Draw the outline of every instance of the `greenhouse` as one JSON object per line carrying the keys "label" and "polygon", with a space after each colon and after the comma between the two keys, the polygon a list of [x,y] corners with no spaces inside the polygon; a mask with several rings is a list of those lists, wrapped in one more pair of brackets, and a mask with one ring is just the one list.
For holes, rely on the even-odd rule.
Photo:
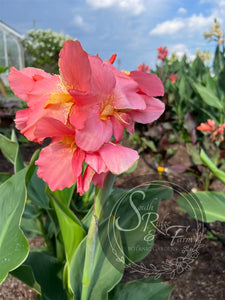
{"label": "greenhouse", "polygon": [[[15,66],[16,68],[21,69],[24,67],[24,58],[23,47],[21,42],[23,38],[23,35],[19,33],[14,29],[4,23],[4,22],[0,21],[0,67],[2,67],[6,66],[10,68],[11,66]],[[7,85],[7,78],[8,74],[8,70],[3,74],[1,74],[1,77]]]}

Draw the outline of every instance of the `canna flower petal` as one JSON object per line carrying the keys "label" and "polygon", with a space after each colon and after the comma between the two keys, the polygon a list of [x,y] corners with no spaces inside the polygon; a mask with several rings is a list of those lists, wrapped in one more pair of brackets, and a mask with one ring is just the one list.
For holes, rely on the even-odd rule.
{"label": "canna flower petal", "polygon": [[[129,124],[129,118],[128,114],[122,113],[118,113],[117,116],[114,116],[111,118],[113,130],[113,133],[115,140],[116,143],[120,141],[123,135],[124,129],[125,128],[127,127],[127,124]],[[121,122],[122,119],[125,122]]]}
{"label": "canna flower petal", "polygon": [[92,180],[94,185],[98,186],[99,188],[103,188],[104,181],[109,172],[105,172],[107,173],[96,174],[94,175]]}
{"label": "canna flower petal", "polygon": [[87,53],[83,49],[79,41],[67,40],[69,41],[64,42],[63,47],[59,55],[59,65],[60,73],[62,80],[64,84],[68,90],[73,89],[83,92],[89,91],[91,87],[91,69]]}
{"label": "canna flower petal", "polygon": [[118,109],[145,109],[146,106],[145,103],[141,97],[137,92],[138,92],[138,84],[131,77],[115,68],[113,65],[106,61],[105,60],[105,64],[110,68],[114,75],[116,79],[116,84],[114,92],[114,107]]}
{"label": "canna flower petal", "polygon": [[70,124],[76,128],[78,130],[80,130],[84,128],[86,121],[87,120],[90,113],[91,113],[91,108],[89,107],[81,106],[74,104],[76,105],[73,105],[70,112],[69,119]]}
{"label": "canna flower petal", "polygon": [[46,182],[47,182],[49,186],[52,191],[57,190],[61,190],[66,187],[70,187],[76,182],[77,178],[74,173],[72,165],[73,155],[74,153],[68,145],[60,143],[53,143],[41,150],[38,160],[35,163],[38,167],[37,175],[41,178]]}
{"label": "canna flower petal", "polygon": [[94,152],[98,150],[104,143],[108,143],[110,140],[112,136],[113,131],[112,127],[112,123],[108,120],[101,120],[97,114],[96,113],[91,113],[86,121],[85,126],[84,128],[80,130],[76,130],[76,134],[75,139],[77,146],[86,151],[90,152]]}
{"label": "canna flower petal", "polygon": [[84,192],[88,191],[90,184],[95,173],[93,169],[91,167],[87,166],[83,175],[84,176],[79,176],[78,180],[77,181],[77,191],[81,196]]}
{"label": "canna flower petal", "polygon": [[130,73],[130,77],[135,81],[138,83],[139,90],[149,96],[155,97],[164,95],[164,88],[162,83],[160,79],[154,74],[141,72],[139,71],[133,71],[131,72]]}
{"label": "canna flower petal", "polygon": [[74,129],[64,125],[63,123],[58,120],[51,118],[47,118],[47,117],[39,120],[37,123],[35,131],[35,136],[41,139],[43,139],[47,137],[52,137],[50,138],[58,137],[62,138],[65,136],[74,136],[75,132]]}
{"label": "canna flower petal", "polygon": [[85,160],[85,161],[95,172],[99,174],[103,172],[107,172],[108,170],[105,163],[104,162],[102,158],[98,152],[93,152],[95,153],[86,153]]}
{"label": "canna flower petal", "polygon": [[56,119],[64,124],[67,122],[68,115],[71,107],[71,104],[64,103],[66,104],[62,105],[56,105],[52,108],[44,109],[40,106],[36,105],[35,107],[26,109],[21,111],[18,111],[16,114],[15,122],[17,129],[19,129],[29,140],[37,142],[42,143],[43,139],[43,138],[48,137],[45,133],[42,138],[39,137],[35,134],[36,130],[37,122],[40,122],[43,118],[50,117]]}
{"label": "canna flower petal", "polygon": [[91,67],[92,75],[92,80],[94,88],[94,91],[100,95],[98,96],[105,95],[102,97],[110,95],[114,88],[116,84],[116,80],[111,70],[108,66],[107,64],[103,63],[103,61],[98,57],[89,55],[89,59]]}
{"label": "canna flower petal", "polygon": [[109,170],[110,171],[114,174],[120,174],[126,171],[136,162],[139,157],[137,152],[135,150],[121,146],[122,145],[109,143],[105,145],[99,150],[99,153]]}
{"label": "canna flower petal", "polygon": [[165,106],[163,102],[155,98],[142,95],[145,100],[146,104],[146,109],[144,110],[134,110],[130,112],[130,115],[134,121],[144,124],[150,123],[154,121],[160,117],[164,111],[165,110]]}
{"label": "canna flower petal", "polygon": [[85,158],[85,153],[81,149],[77,148],[74,152],[72,163],[73,168],[75,176],[78,178],[82,174],[83,162]]}
{"label": "canna flower petal", "polygon": [[20,71],[13,67],[11,67],[9,76],[8,77],[9,83],[12,90],[14,91],[15,95],[24,101],[29,101],[29,97],[28,95],[32,93],[36,86],[40,84],[40,82],[44,79],[50,79],[52,76],[42,70],[34,68],[26,68],[21,71]]}
{"label": "canna flower petal", "polygon": [[[164,104],[154,97],[164,95],[162,83],[156,75],[136,71],[130,72],[121,72],[112,65],[117,55],[113,55],[109,61],[103,61],[97,56],[88,55],[78,41],[66,41],[60,53],[59,63],[60,75],[50,75],[39,69],[29,68],[19,71],[12,67],[9,78],[10,84],[16,94],[22,99],[27,102],[28,108],[22,111],[17,112],[15,121],[17,127],[28,139],[41,143],[46,138],[52,138],[50,145],[43,149],[36,163],[38,167],[38,176],[48,183],[52,190],[67,188],[77,181],[77,191],[81,194],[88,190],[91,181],[102,188],[105,177],[109,171],[115,174],[119,174],[129,169],[138,158],[137,152],[117,144],[121,139],[125,128],[130,132],[134,133],[134,121],[145,123],[151,122],[160,116],[164,109]],[[116,144],[109,141],[114,137]],[[84,163],[88,165],[83,173]]]}

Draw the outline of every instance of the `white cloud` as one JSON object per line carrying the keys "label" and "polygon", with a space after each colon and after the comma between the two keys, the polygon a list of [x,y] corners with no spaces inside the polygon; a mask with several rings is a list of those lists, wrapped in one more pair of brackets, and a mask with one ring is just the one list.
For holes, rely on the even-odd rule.
{"label": "white cloud", "polygon": [[199,15],[194,15],[187,19],[187,23],[186,21],[188,27],[191,32],[198,31],[202,32],[201,33],[205,30],[209,29],[211,26],[213,22],[214,18],[213,16],[205,17],[201,14]]}
{"label": "white cloud", "polygon": [[150,31],[150,35],[173,35],[173,34],[182,32],[182,34],[188,34],[190,35],[198,33],[202,33],[206,30],[212,25],[214,17],[212,15],[208,17],[204,17],[202,14],[198,15],[195,15],[195,14],[188,18],[176,18],[172,20],[163,22],[164,23],[157,24],[155,28]]}
{"label": "white cloud", "polygon": [[114,6],[120,8],[120,9],[129,11],[133,14],[137,15],[144,11],[144,7],[143,0],[86,0],[86,2],[96,9],[107,8]]}
{"label": "white cloud", "polygon": [[178,14],[186,14],[187,10],[185,8],[181,7],[178,9]]}
{"label": "white cloud", "polygon": [[215,1],[215,3],[216,4],[212,12],[212,15],[215,17],[213,18],[217,18],[217,19],[220,23],[224,23],[225,7],[225,0],[219,0]]}
{"label": "white cloud", "polygon": [[169,53],[171,54],[176,53],[176,54],[178,58],[182,58],[184,55],[185,53],[190,61],[194,60],[195,56],[196,55],[191,54],[190,50],[189,50],[185,44],[177,44],[175,45],[174,45],[170,47],[168,47]]}
{"label": "white cloud", "polygon": [[185,25],[182,19],[178,19],[178,18],[170,21],[166,21],[162,23],[156,25],[156,27],[152,30],[150,31],[150,35],[164,35],[173,34],[180,31],[180,30],[184,28]]}
{"label": "white cloud", "polygon": [[75,15],[73,19],[73,23],[75,26],[80,28],[85,31],[90,31],[91,27],[89,24],[84,21],[83,17],[79,15]]}

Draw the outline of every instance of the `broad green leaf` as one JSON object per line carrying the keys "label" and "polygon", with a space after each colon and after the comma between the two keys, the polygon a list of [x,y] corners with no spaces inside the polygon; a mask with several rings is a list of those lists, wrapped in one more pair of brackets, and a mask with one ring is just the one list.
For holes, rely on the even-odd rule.
{"label": "broad green leaf", "polygon": [[0,66],[0,73],[4,73],[8,68],[7,66]]}
{"label": "broad green leaf", "polygon": [[192,67],[195,73],[195,76],[200,76],[204,74],[206,70],[206,68],[202,60],[198,55],[193,62],[193,63]]}
{"label": "broad green leaf", "polygon": [[223,68],[220,72],[218,76],[218,84],[220,88],[223,92],[224,94],[225,92],[225,83],[224,85],[225,81],[225,67],[223,67]]}
{"label": "broad green leaf", "polygon": [[33,155],[30,161],[27,172],[25,181],[27,188],[28,198],[33,204],[37,205],[38,208],[49,209],[49,200],[45,192],[46,188],[46,184],[42,179],[37,176],[37,167],[35,164],[35,162],[38,158],[40,151],[41,150],[37,150]]}
{"label": "broad green leaf", "polygon": [[82,223],[85,229],[88,230],[88,229],[90,225],[91,219],[94,212],[94,204],[89,210],[82,220]]}
{"label": "broad green leaf", "polygon": [[1,264],[0,273],[0,282],[2,282],[7,275],[9,271],[10,271],[18,267],[26,258],[28,254],[29,250],[29,245],[20,227],[20,223],[22,214],[24,209],[26,198],[26,191],[24,181],[25,181],[26,169],[23,169],[11,177],[6,181],[0,185],[0,266]]}
{"label": "broad green leaf", "polygon": [[147,140],[147,139],[143,137],[142,139],[141,139],[146,146],[150,148],[153,152],[157,152],[157,149],[154,142],[151,140]]}
{"label": "broad green leaf", "polygon": [[202,163],[200,156],[200,155],[199,151],[198,146],[194,146],[193,144],[189,143],[188,144],[187,142],[186,147],[188,153],[191,157],[191,159],[195,165],[201,165]]}
{"label": "broad green leaf", "polygon": [[31,158],[27,171],[26,177],[25,179],[25,183],[26,187],[28,185],[30,180],[33,175],[34,172],[36,168],[35,162],[38,158],[40,151],[40,149],[36,151]]}
{"label": "broad green leaf", "polygon": [[49,200],[45,192],[47,184],[46,186],[46,184],[42,179],[37,176],[37,166],[36,166],[33,174],[27,186],[28,199],[34,204],[37,205],[38,208],[49,209]]}
{"label": "broad green leaf", "polygon": [[136,161],[131,168],[126,171],[123,173],[121,174],[127,174],[131,173],[137,168],[138,162],[139,161]]}
{"label": "broad green leaf", "polygon": [[43,232],[41,224],[38,218],[25,218],[23,217],[21,221],[21,229],[22,227],[24,234],[25,232],[26,237],[31,238],[35,237],[37,235],[43,235]]}
{"label": "broad green leaf", "polygon": [[211,73],[208,73],[205,75],[207,86],[211,91],[216,91],[216,84],[217,84],[214,76],[213,78],[210,74]]}
{"label": "broad green leaf", "polygon": [[[115,191],[109,199],[108,204],[104,209],[103,219],[107,219],[108,215],[112,217],[107,220],[113,231],[119,230],[121,237],[122,246],[121,255],[124,255],[126,263],[129,264],[143,259],[150,251],[153,245],[155,228],[156,226],[158,203],[163,199],[168,199],[172,197],[172,189],[168,188],[156,188],[152,187],[149,189],[138,189],[127,191]],[[108,234],[110,237],[109,243],[116,239],[109,231]],[[100,227],[99,233],[101,241],[102,232]],[[119,254],[119,249],[116,250]]]}
{"label": "broad green leaf", "polygon": [[216,49],[213,62],[213,71],[215,75],[218,75],[222,67],[222,53],[220,51],[220,45],[218,44],[216,48]]}
{"label": "broad green leaf", "polygon": [[22,156],[20,151],[19,146],[16,135],[14,128],[11,133],[11,141],[15,142],[18,146],[18,147],[14,163],[14,171],[15,173],[22,169],[23,167],[24,169],[24,166]]}
{"label": "broad green leaf", "polygon": [[[74,299],[77,300],[83,299],[82,300],[108,300],[108,292],[121,280],[122,276],[121,270],[118,269],[112,264],[110,262],[102,249],[98,236],[96,241],[95,250],[93,260],[94,260],[93,267],[93,276],[91,276],[91,280],[86,288],[82,288],[82,284],[84,265],[86,251],[86,247],[87,237],[81,242],[73,256],[70,268],[69,277],[71,287],[74,294]],[[109,243],[105,245],[109,247]],[[83,293],[86,289],[85,294]]]}
{"label": "broad green leaf", "polygon": [[69,188],[65,188],[62,190],[57,190],[53,192],[51,192],[56,198],[61,200],[67,207],[69,207],[72,199],[72,197],[74,193],[75,188],[75,184],[73,185],[71,185],[73,186]]}
{"label": "broad green leaf", "polygon": [[224,222],[225,220],[225,193],[219,192],[198,192],[194,194],[188,194],[190,195],[185,194],[177,199],[178,204],[193,218],[197,219],[204,222],[205,221],[211,223],[209,222],[219,221]]}
{"label": "broad green leaf", "polygon": [[56,258],[51,256],[47,253],[42,251],[38,252],[32,251],[29,255],[27,259],[22,266],[31,266],[32,270],[35,280],[39,285],[41,287],[41,291],[42,299],[47,300],[67,300],[66,292],[63,287],[62,278],[62,274],[63,266]]}
{"label": "broad green leaf", "polygon": [[82,228],[81,224],[77,219],[76,217],[70,209],[66,207],[66,205],[55,198],[54,198],[53,202],[59,223],[62,235],[65,248],[66,256],[68,262],[69,264],[71,260],[75,250],[86,234],[86,231]]}
{"label": "broad green leaf", "polygon": [[208,119],[217,120],[219,123],[219,117],[218,119],[216,114],[214,114],[208,110],[208,106],[207,109],[201,108],[200,107],[200,112],[201,110],[203,114],[202,115],[206,114],[204,115],[206,115]]}
{"label": "broad green leaf", "polygon": [[66,263],[64,277],[65,275],[64,280],[66,281],[66,285],[70,288],[70,283],[68,280],[69,273],[71,261],[74,253],[76,249],[85,236],[86,232],[83,227],[82,227],[80,222],[69,208],[62,202],[56,198],[52,198],[55,200],[52,200],[59,223],[63,240],[66,258]]}
{"label": "broad green leaf", "polygon": [[200,95],[203,101],[208,105],[216,108],[220,110],[223,109],[223,106],[220,100],[209,88],[205,87],[200,84],[194,83],[193,81],[193,84],[197,91]]}
{"label": "broad green leaf", "polygon": [[225,172],[222,171],[217,168],[215,164],[211,161],[209,157],[208,157],[203,149],[201,149],[200,157],[202,161],[210,170],[219,180],[225,184]]}
{"label": "broad green leaf", "polygon": [[[24,167],[19,149],[19,145],[15,140],[11,140],[1,134],[0,135],[0,149],[5,157],[11,162],[14,166],[15,173],[22,169]],[[13,136],[14,138],[14,135]]]}
{"label": "broad green leaf", "polygon": [[1,184],[12,176],[12,174],[6,173],[0,173],[0,184]]}
{"label": "broad green leaf", "polygon": [[186,97],[186,93],[185,90],[186,92],[186,87],[187,81],[183,75],[179,83],[179,94],[181,99],[184,99]]}
{"label": "broad green leaf", "polygon": [[38,293],[40,294],[41,292],[41,288],[40,286],[35,279],[31,266],[25,265],[21,265],[16,269],[11,272],[10,272],[13,276],[17,278],[29,286]]}
{"label": "broad green leaf", "polygon": [[121,283],[116,286],[110,293],[109,296],[109,300],[119,300],[117,299],[126,300],[135,300],[139,299],[150,300],[168,300],[170,296],[173,287],[169,286],[167,282],[161,282],[158,280],[153,279],[155,278],[146,278],[148,279],[137,280],[125,283]]}

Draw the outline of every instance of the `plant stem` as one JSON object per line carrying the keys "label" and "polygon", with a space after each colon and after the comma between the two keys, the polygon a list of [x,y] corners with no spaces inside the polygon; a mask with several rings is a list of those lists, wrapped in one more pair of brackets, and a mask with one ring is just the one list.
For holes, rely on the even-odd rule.
{"label": "plant stem", "polygon": [[210,176],[206,175],[204,187],[204,191],[208,191],[209,189],[209,177]]}
{"label": "plant stem", "polygon": [[220,118],[219,122],[220,124],[224,124],[223,123],[224,114],[221,110],[220,113],[219,120]]}
{"label": "plant stem", "polygon": [[115,175],[109,173],[105,179],[104,184],[102,189],[98,189],[96,193],[95,200],[94,209],[94,213],[92,217],[87,237],[86,244],[86,248],[84,266],[82,281],[82,287],[81,300],[89,300],[89,288],[92,278],[94,270],[94,262],[98,237],[98,221],[100,218],[103,207],[107,200],[112,188],[113,184],[115,180]]}
{"label": "plant stem", "polygon": [[88,298],[88,291],[92,276],[93,272],[93,268],[95,252],[96,248],[98,229],[98,222],[97,217],[93,214],[91,221],[87,237],[86,246],[86,251],[85,255],[84,268],[82,282],[82,289],[81,300],[87,300]]}
{"label": "plant stem", "polygon": [[102,210],[111,192],[116,176],[116,175],[113,174],[109,172],[109,173],[105,179],[104,184],[102,189],[98,189],[95,197],[95,201],[94,208],[95,214],[98,219],[100,218]]}

